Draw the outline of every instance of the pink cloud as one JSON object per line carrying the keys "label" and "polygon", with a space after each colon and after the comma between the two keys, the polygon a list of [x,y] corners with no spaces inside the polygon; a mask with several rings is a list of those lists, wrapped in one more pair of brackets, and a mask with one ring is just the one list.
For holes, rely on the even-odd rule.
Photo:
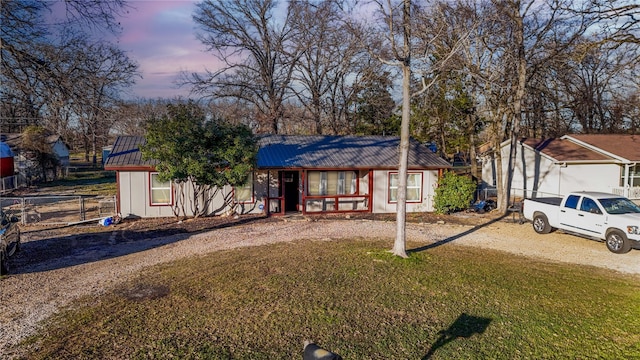
{"label": "pink cloud", "polygon": [[186,96],[188,89],[176,89],[175,82],[181,71],[200,72],[206,68],[214,69],[219,66],[217,59],[210,54],[203,51],[205,47],[195,38],[195,25],[192,20],[196,1],[173,1],[134,1],[130,3],[132,7],[127,17],[121,19],[123,33],[119,40],[120,46],[140,65],[139,69],[143,77],[132,90],[136,95],[146,97],[156,97],[161,96],[172,97],[176,95]]}

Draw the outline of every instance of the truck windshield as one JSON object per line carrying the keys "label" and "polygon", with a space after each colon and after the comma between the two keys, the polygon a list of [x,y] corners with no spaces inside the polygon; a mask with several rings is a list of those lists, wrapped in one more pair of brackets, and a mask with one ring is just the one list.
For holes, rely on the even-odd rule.
{"label": "truck windshield", "polygon": [[640,207],[628,199],[626,198],[610,198],[606,199],[600,199],[598,200],[603,207],[607,213],[612,214],[640,213]]}

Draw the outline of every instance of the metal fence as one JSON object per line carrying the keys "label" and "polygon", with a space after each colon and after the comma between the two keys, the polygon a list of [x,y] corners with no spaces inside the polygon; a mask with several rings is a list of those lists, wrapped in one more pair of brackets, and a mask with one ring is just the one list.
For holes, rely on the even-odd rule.
{"label": "metal fence", "polygon": [[11,216],[17,216],[23,225],[32,225],[36,224],[47,225],[66,225],[85,222],[96,221],[116,214],[116,201],[115,196],[29,196],[27,197],[4,197],[0,198],[0,205],[5,213]]}
{"label": "metal fence", "polygon": [[480,188],[476,190],[475,199],[480,200],[494,199],[497,198],[497,189],[495,188],[483,187],[485,188]]}
{"label": "metal fence", "polygon": [[27,181],[24,175],[18,174],[17,175],[5,177],[0,178],[0,194],[8,192],[18,188],[26,186]]}
{"label": "metal fence", "polygon": [[[515,188],[511,188],[511,195],[512,201],[515,199],[531,198],[548,197],[561,197],[562,195],[554,193],[550,193],[525,189]],[[484,187],[476,190],[476,198],[479,200],[493,199],[497,198],[497,188],[493,187]]]}

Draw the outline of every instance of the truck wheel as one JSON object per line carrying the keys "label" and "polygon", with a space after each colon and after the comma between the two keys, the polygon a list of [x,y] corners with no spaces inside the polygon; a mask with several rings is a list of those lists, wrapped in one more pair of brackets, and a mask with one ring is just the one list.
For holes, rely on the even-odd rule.
{"label": "truck wheel", "polygon": [[9,272],[8,260],[6,256],[5,252],[0,252],[0,275],[7,275]]}
{"label": "truck wheel", "polygon": [[534,231],[540,234],[546,234],[550,233],[552,228],[549,224],[547,217],[543,214],[536,214],[533,219],[533,223],[532,221]]}
{"label": "truck wheel", "polygon": [[618,230],[611,230],[606,236],[606,245],[609,250],[614,253],[619,254],[623,254],[629,252],[631,249],[631,244],[624,233]]}

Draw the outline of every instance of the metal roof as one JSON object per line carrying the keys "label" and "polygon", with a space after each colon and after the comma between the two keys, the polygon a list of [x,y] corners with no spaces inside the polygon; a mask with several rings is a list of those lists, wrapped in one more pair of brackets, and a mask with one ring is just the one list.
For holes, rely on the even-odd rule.
{"label": "metal roof", "polygon": [[[259,138],[258,167],[263,169],[292,168],[349,169],[387,168],[394,169],[398,167],[399,159],[399,137],[380,136],[314,136],[292,135],[264,135]],[[105,169],[114,170],[125,168],[142,167],[153,168],[157,161],[144,161],[138,147],[146,142],[143,136],[118,136],[111,152],[105,164]],[[409,168],[418,169],[434,169],[451,168],[450,164],[435,154],[425,146],[412,139],[410,140]]]}
{"label": "metal roof", "polygon": [[[397,168],[399,163],[399,137],[382,136],[316,136],[294,135],[266,135],[259,138],[258,168],[353,168]],[[435,154],[425,146],[412,139],[410,139],[409,168],[432,169],[450,168],[450,164]]]}
{"label": "metal roof", "polygon": [[145,144],[145,138],[142,136],[118,136],[108,157],[105,163],[105,169],[114,170],[117,168],[130,167],[146,167],[153,168],[157,162],[153,160],[143,160],[140,148],[141,145]]}

